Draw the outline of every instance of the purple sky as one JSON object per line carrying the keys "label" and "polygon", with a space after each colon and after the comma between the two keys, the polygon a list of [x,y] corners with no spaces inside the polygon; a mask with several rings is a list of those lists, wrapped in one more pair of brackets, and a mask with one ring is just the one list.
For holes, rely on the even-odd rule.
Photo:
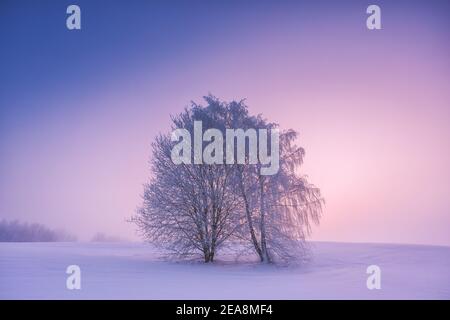
{"label": "purple sky", "polygon": [[[34,2],[9,1],[0,15],[0,37],[7,40],[2,44],[0,86],[0,217],[43,223],[51,227],[67,229],[86,241],[97,231],[136,240],[133,225],[125,222],[139,205],[142,186],[149,176],[150,143],[158,132],[169,130],[170,115],[180,112],[192,100],[201,102],[201,96],[211,93],[224,100],[246,98],[251,111],[300,132],[299,144],[307,150],[303,172],[322,190],[326,203],[321,226],[314,229],[314,240],[418,243],[450,245],[450,128],[449,1],[415,1],[377,2],[382,10],[382,30],[368,31],[365,26],[367,1],[344,1],[337,6],[334,1],[284,2],[218,2],[214,4],[196,0],[192,4],[159,2],[151,4],[114,1],[93,3],[79,1],[83,16],[81,32],[65,30],[65,5],[48,0],[43,7],[30,9]],[[109,11],[102,8],[111,3]]]}

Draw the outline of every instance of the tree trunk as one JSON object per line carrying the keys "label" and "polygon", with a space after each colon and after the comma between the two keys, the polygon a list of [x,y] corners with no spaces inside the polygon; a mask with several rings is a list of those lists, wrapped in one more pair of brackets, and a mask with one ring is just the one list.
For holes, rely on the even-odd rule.
{"label": "tree trunk", "polygon": [[263,261],[263,257],[262,252],[257,239],[256,236],[254,229],[249,205],[242,179],[242,172],[240,172],[239,180],[242,197],[245,205],[246,217],[251,237],[255,250],[257,253],[261,261]]}
{"label": "tree trunk", "polygon": [[261,241],[260,239],[261,247],[261,254],[262,258],[261,261],[266,263],[270,263],[271,261],[270,256],[267,249],[266,239],[265,220],[265,213],[264,192],[264,178],[261,176],[259,176],[260,188],[260,223]]}
{"label": "tree trunk", "polygon": [[214,260],[214,256],[215,254],[214,249],[209,249],[205,251],[204,252],[204,262],[207,263],[212,263]]}

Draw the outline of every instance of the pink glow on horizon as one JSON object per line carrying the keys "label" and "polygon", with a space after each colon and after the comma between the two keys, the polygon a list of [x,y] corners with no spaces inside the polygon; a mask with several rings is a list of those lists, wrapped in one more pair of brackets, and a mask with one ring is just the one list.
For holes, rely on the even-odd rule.
{"label": "pink glow on horizon", "polygon": [[[16,170],[5,173],[5,178],[13,184],[0,195],[5,207],[22,214],[10,218],[39,222],[76,232],[83,239],[88,239],[97,231],[129,238],[135,238],[132,225],[125,222],[140,203],[141,186],[149,177],[148,162],[151,141],[158,132],[169,130],[170,115],[179,112],[192,100],[200,102],[200,97],[210,92],[225,100],[246,98],[251,112],[261,114],[285,128],[292,128],[300,132],[299,144],[307,150],[303,172],[321,189],[326,200],[325,210],[320,227],[314,228],[313,240],[373,242],[396,242],[450,245],[450,168],[449,127],[450,111],[450,68],[443,33],[419,30],[413,36],[398,27],[396,40],[359,31],[343,36],[349,30],[325,31],[307,36],[295,45],[296,34],[261,33],[259,37],[248,38],[238,50],[225,50],[227,43],[213,48],[208,56],[195,58],[193,54],[184,60],[160,66],[157,74],[142,67],[125,74],[111,76],[121,80],[106,84],[93,96],[65,105],[80,103],[93,107],[91,112],[80,114],[74,119],[67,115],[57,121],[50,118],[43,122],[34,124],[32,130],[14,133],[16,142],[7,161]],[[64,101],[56,93],[52,101]],[[35,155],[33,163],[29,163],[29,155]],[[28,200],[21,201],[25,191]]]}

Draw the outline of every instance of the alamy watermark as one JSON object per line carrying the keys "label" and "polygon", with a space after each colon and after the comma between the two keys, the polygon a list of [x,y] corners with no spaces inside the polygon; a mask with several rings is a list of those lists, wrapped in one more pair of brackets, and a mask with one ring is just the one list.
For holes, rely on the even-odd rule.
{"label": "alamy watermark", "polygon": [[70,275],[66,278],[66,288],[69,290],[80,290],[81,288],[81,268],[77,265],[69,265],[66,269],[66,274]]}
{"label": "alamy watermark", "polygon": [[[81,10],[80,5],[72,4],[67,7],[66,12],[69,16],[66,19],[66,25],[67,29],[72,30],[81,30]],[[367,7],[366,12],[369,15],[366,20],[366,25],[369,30],[381,30],[381,9],[379,5],[372,4]]]}
{"label": "alamy watermark", "polygon": [[367,267],[366,272],[369,275],[366,281],[366,285],[369,290],[377,289],[381,289],[381,268],[377,265],[371,265]]}
{"label": "alamy watermark", "polygon": [[72,30],[80,30],[81,28],[81,10],[79,6],[77,5],[69,5],[66,10],[66,13],[70,15],[66,18],[66,25],[67,29]]}
{"label": "alamy watermark", "polygon": [[381,8],[377,5],[369,5],[366,10],[366,13],[371,15],[367,18],[366,23],[366,25],[369,30],[380,30],[381,28]]}
{"label": "alamy watermark", "polygon": [[[210,165],[215,164],[224,164],[224,159],[226,164],[261,164],[260,175],[273,175],[277,173],[279,169],[279,130],[277,129],[245,129],[225,129],[225,141],[221,130],[213,128],[208,129],[203,132],[202,121],[194,121],[193,138],[193,149],[191,134],[188,130],[183,128],[175,129],[172,133],[171,140],[178,143],[174,145],[171,151],[171,159],[174,164],[206,164]],[[210,143],[203,148],[204,142]]]}

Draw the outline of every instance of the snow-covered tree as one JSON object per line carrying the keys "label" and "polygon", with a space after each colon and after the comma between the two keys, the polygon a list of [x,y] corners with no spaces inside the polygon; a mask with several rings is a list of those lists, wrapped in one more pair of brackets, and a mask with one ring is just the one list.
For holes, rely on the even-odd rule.
{"label": "snow-covered tree", "polygon": [[[280,132],[279,139],[279,148],[280,164],[278,172],[273,175],[261,175],[261,163],[253,165],[249,163],[247,158],[245,164],[235,166],[233,183],[235,187],[231,188],[242,198],[242,210],[248,227],[240,230],[242,236],[246,236],[253,246],[256,253],[262,262],[270,262],[274,260],[289,260],[302,258],[306,252],[305,237],[310,234],[312,222],[318,224],[321,215],[323,201],[319,189],[308,182],[306,176],[299,175],[299,168],[303,162],[305,152],[303,148],[296,146],[295,141],[298,134],[293,129]],[[277,124],[267,122],[260,116],[250,116],[247,107],[242,102],[230,104],[228,125],[245,129],[254,128],[265,128],[271,130],[278,128]]]}
{"label": "snow-covered tree", "polygon": [[[160,135],[152,145],[153,149],[151,164],[153,177],[145,186],[143,198],[144,202],[134,220],[148,240],[172,251],[179,256],[189,256],[201,253],[205,262],[213,262],[216,251],[228,237],[232,235],[238,224],[235,214],[239,206],[239,198],[229,190],[232,186],[229,181],[232,171],[232,167],[222,164],[194,164],[193,154],[189,155],[192,164],[176,164],[172,161],[171,153],[176,142],[172,141],[171,135]],[[194,104],[180,115],[173,118],[173,130],[183,128],[189,131],[192,142],[194,139],[194,121],[202,121],[203,129],[214,128],[223,128],[226,111],[226,107],[215,99],[207,98],[208,105],[204,107]]]}
{"label": "snow-covered tree", "polygon": [[[195,151],[183,156],[185,161],[174,163],[172,158],[174,147],[179,141],[169,134],[158,136],[152,146],[153,150],[151,162],[152,179],[144,188],[143,205],[134,219],[147,239],[181,256],[187,256],[200,253],[206,262],[212,262],[218,249],[229,239],[243,239],[249,242],[262,262],[269,262],[302,257],[305,252],[305,238],[311,231],[311,224],[319,222],[323,201],[319,189],[310,184],[299,171],[305,153],[304,149],[294,144],[298,134],[291,129],[279,133],[279,169],[274,175],[262,175],[262,169],[265,165],[260,158],[261,140],[257,146],[258,162],[252,161],[251,149],[248,136],[243,138],[244,150],[244,161],[238,162],[238,142],[232,144],[234,161],[230,164],[226,159],[230,150],[220,141],[220,147],[213,152],[216,160],[224,160],[209,164],[195,162]],[[260,116],[251,116],[243,101],[227,103],[223,102],[212,96],[207,96],[205,107],[193,103],[191,107],[172,119],[172,129],[186,129],[189,141],[195,141],[195,121],[202,121],[202,135],[210,129],[215,129],[220,133],[225,133],[227,129],[241,129],[245,133],[249,129],[260,129],[273,130],[278,129],[278,125],[267,121]],[[204,141],[202,136],[200,144],[201,151],[213,141],[216,142],[217,137]],[[269,153],[277,152],[271,146],[270,136],[265,147]]]}

